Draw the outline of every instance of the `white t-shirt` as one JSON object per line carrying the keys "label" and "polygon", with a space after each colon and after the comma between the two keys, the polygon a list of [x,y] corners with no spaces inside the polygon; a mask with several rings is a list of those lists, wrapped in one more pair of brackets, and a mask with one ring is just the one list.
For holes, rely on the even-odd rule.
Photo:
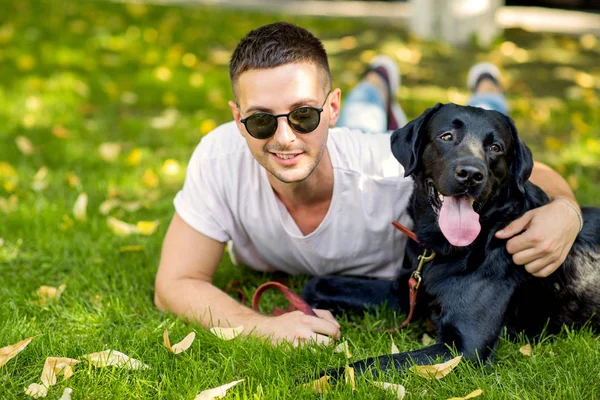
{"label": "white t-shirt", "polygon": [[393,227],[393,219],[411,228],[412,222],[406,211],[408,202],[413,189],[412,179],[403,177],[403,168],[391,154],[389,134],[369,134],[344,128],[330,128],[327,145],[334,171],[334,184],[333,195],[328,212],[316,230],[307,235],[303,235],[283,204],[275,195],[267,177],[267,172],[254,158],[233,121],[219,127],[204,137],[191,157],[184,186],[174,199],[175,210],[186,223],[199,232],[220,242],[229,242],[229,252],[235,264],[243,264],[262,271],[282,271],[292,274],[304,273],[314,275],[341,274],[393,279],[402,264],[407,237]]}

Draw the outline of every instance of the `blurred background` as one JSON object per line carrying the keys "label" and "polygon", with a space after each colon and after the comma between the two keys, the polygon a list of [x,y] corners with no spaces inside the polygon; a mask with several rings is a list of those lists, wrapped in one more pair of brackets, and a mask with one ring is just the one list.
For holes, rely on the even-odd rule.
{"label": "blurred background", "polygon": [[85,191],[94,210],[106,199],[141,200],[141,207],[133,210],[116,209],[116,216],[168,220],[172,214],[172,198],[183,182],[187,160],[203,135],[231,118],[227,102],[232,97],[228,77],[228,62],[232,50],[244,34],[260,25],[284,19],[306,27],[322,39],[329,53],[334,84],[346,92],[356,84],[370,59],[380,52],[396,59],[403,75],[399,101],[411,119],[436,102],[464,103],[468,97],[465,78],[470,65],[480,61],[492,61],[502,69],[512,116],[535,157],[557,169],[568,181],[582,203],[600,205],[600,41],[600,0],[503,1],[499,0],[422,0],[400,1],[284,0],[128,1],[67,1],[3,0],[0,23],[0,218],[17,225],[40,212],[63,230],[73,227],[72,205],[79,193]]}

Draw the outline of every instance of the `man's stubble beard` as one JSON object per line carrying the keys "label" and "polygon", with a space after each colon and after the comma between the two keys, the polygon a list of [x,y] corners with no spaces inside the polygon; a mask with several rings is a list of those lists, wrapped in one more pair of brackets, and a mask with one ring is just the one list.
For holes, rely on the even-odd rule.
{"label": "man's stubble beard", "polygon": [[[309,170],[308,174],[302,179],[286,180],[282,174],[276,173],[275,168],[265,168],[267,171],[269,173],[282,183],[288,184],[295,183],[299,183],[303,182],[311,176],[321,161],[324,154],[327,148],[327,138],[323,144],[320,150],[315,159],[315,162],[308,168]],[[270,151],[264,150],[267,155],[268,160],[271,156],[269,152]],[[274,149],[270,149],[271,153]]]}

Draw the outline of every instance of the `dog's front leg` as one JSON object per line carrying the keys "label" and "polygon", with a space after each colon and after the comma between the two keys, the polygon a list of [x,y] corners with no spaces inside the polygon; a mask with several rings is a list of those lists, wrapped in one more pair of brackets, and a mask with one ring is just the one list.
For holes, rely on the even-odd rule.
{"label": "dog's front leg", "polygon": [[[439,343],[428,347],[417,350],[401,353],[383,355],[362,360],[350,364],[350,367],[354,368],[356,374],[361,375],[369,371],[373,376],[378,376],[380,372],[392,370],[401,371],[412,365],[429,365],[438,362],[445,362],[454,357],[449,347],[443,343]],[[339,368],[321,372],[321,376],[327,375],[335,379],[342,377],[346,368]]]}

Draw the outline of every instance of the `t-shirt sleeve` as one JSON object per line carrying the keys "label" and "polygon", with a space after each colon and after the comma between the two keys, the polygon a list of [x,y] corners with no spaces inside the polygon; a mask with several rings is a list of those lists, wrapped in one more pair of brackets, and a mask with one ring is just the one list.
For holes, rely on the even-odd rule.
{"label": "t-shirt sleeve", "polygon": [[210,147],[202,141],[195,150],[188,164],[184,186],[177,194],[174,200],[175,211],[186,223],[199,232],[213,239],[223,243],[230,240],[231,236],[223,222],[230,211],[225,201],[224,191],[217,178],[220,174],[216,170],[221,165],[213,158],[209,157]]}

